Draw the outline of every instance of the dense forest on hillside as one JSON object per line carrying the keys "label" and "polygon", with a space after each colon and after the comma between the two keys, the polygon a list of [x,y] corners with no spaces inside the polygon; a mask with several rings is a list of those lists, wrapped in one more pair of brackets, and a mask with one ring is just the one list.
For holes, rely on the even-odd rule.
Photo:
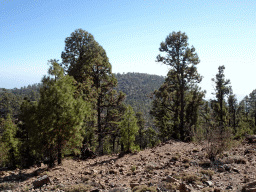
{"label": "dense forest on hillside", "polygon": [[141,73],[129,73],[125,74],[116,74],[116,76],[118,83],[117,89],[115,90],[124,92],[126,95],[126,100],[124,101],[127,105],[131,105],[132,106],[135,113],[138,112],[142,112],[144,117],[147,124],[147,126],[153,126],[152,122],[153,124],[152,118],[149,114],[149,112],[151,108],[152,98],[151,98],[154,91],[160,88],[160,87],[163,83],[165,78],[162,76],[145,74]]}
{"label": "dense forest on hillside", "polygon": [[[124,102],[131,105],[135,113],[142,112],[144,117],[147,124],[152,126],[152,117],[150,117],[149,113],[151,106],[152,99],[150,98],[154,91],[160,88],[164,81],[164,76],[153,75],[141,73],[126,73],[121,74],[114,74],[117,79],[118,85],[115,89],[119,92],[120,90],[126,94],[126,98]],[[10,99],[10,107],[14,114],[18,114],[14,117],[18,117],[20,107],[22,102],[24,98],[28,98],[31,101],[39,101],[40,95],[39,89],[44,85],[41,83],[37,83],[35,84],[26,86],[19,88],[10,89],[6,89],[6,91],[2,88],[0,88],[0,97],[2,98],[6,96]],[[7,108],[2,107],[6,104],[5,100],[1,100],[1,104],[2,108],[1,115],[6,118],[8,112]]]}
{"label": "dense forest on hillside", "polygon": [[225,66],[219,66],[216,70],[216,77],[212,79],[214,86],[214,92],[215,98],[208,101],[204,99],[206,92],[200,88],[199,84],[203,78],[198,72],[196,66],[201,63],[194,47],[189,47],[187,34],[179,32],[172,32],[166,37],[165,41],[161,42],[159,50],[161,54],[157,55],[156,61],[167,65],[171,68],[165,77],[139,73],[113,74],[106,52],[89,32],[77,28],[65,41],[65,50],[61,53],[62,63],[55,59],[49,60],[50,65],[47,76],[45,75],[40,83],[10,90],[0,88],[0,111],[1,115],[0,122],[0,166],[21,167],[28,167],[49,156],[49,167],[55,166],[55,160],[59,165],[66,154],[73,154],[83,159],[87,158],[85,152],[88,148],[96,154],[100,156],[104,154],[119,153],[128,153],[155,146],[161,142],[172,138],[186,142],[191,141],[198,142],[206,140],[212,143],[207,151],[207,157],[212,161],[226,149],[232,145],[232,140],[242,138],[247,134],[255,134],[256,126],[256,90],[252,90],[250,94],[238,103],[236,96],[233,92],[230,80],[225,79]]}

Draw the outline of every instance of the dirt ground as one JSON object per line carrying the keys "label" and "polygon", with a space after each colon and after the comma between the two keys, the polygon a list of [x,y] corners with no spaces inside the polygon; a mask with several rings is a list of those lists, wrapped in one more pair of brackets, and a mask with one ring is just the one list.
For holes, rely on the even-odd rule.
{"label": "dirt ground", "polygon": [[10,190],[15,191],[37,191],[33,189],[33,181],[44,175],[48,175],[52,183],[44,186],[41,191],[67,191],[76,186],[86,185],[88,191],[95,189],[99,189],[107,191],[121,186],[123,189],[132,190],[133,186],[143,185],[157,189],[157,191],[174,191],[178,190],[181,183],[184,182],[187,187],[187,191],[222,191],[241,191],[243,186],[256,180],[256,146],[247,142],[238,143],[229,151],[224,152],[223,156],[213,163],[206,158],[206,143],[200,145],[172,140],[170,140],[151,149],[147,149],[136,153],[127,154],[120,158],[116,155],[106,155],[92,159],[83,160],[75,159],[64,159],[62,165],[58,165],[51,169],[47,169],[47,165],[42,164],[41,167],[32,167],[29,169],[9,171],[7,170],[0,172],[0,182],[2,185],[7,182],[14,183],[16,188]]}

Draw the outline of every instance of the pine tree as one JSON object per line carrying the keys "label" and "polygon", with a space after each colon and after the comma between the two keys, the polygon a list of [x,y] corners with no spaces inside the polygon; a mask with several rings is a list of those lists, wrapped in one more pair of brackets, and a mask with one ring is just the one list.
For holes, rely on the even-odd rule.
{"label": "pine tree", "polygon": [[201,91],[201,89],[196,85],[190,89],[185,96],[185,99],[187,104],[185,109],[186,113],[185,117],[186,121],[185,126],[186,124],[185,135],[187,136],[186,140],[192,140],[192,132],[195,130],[199,129],[200,123],[200,116],[199,111],[200,107],[204,104],[203,99],[203,98],[205,95],[205,91]]}
{"label": "pine tree", "polygon": [[145,118],[144,120],[142,112],[137,112],[135,116],[136,116],[137,122],[137,126],[139,127],[138,134],[136,138],[136,140],[139,145],[139,146],[142,151],[143,145],[143,143],[145,143],[143,140],[145,133],[144,127],[145,125]]}
{"label": "pine tree", "polygon": [[150,148],[155,146],[161,142],[158,140],[157,133],[152,127],[149,127],[146,131],[146,137],[148,140],[148,147],[150,147]]}
{"label": "pine tree", "polygon": [[228,121],[229,127],[233,127],[233,129],[236,133],[236,128],[237,124],[236,123],[237,109],[238,107],[237,100],[231,89],[230,92],[230,93],[228,97],[228,101],[229,115],[229,123]]}
{"label": "pine tree", "polygon": [[124,116],[127,107],[126,106],[124,103],[119,103],[121,104],[110,108],[107,110],[107,114],[105,119],[107,124],[107,126],[109,129],[110,130],[106,130],[110,135],[111,139],[110,140],[112,143],[112,151],[115,152],[116,150],[116,145],[115,145],[118,138],[120,138],[120,127],[118,126],[120,121],[123,119],[123,114]]}
{"label": "pine tree", "polygon": [[113,88],[117,86],[117,81],[115,77],[112,73],[112,67],[109,61],[106,53],[104,49],[95,41],[93,36],[89,33],[81,29],[77,29],[72,33],[70,37],[66,38],[65,43],[65,50],[61,56],[67,73],[71,76],[73,76],[76,81],[81,82],[85,78],[92,78],[92,89],[95,90],[96,96],[95,94],[94,100],[92,100],[94,108],[96,112],[97,124],[96,123],[97,129],[96,133],[98,137],[98,150],[99,154],[103,154],[103,147],[104,139],[107,127],[105,121],[107,109],[117,105],[125,99],[125,95],[121,92],[114,94]]}
{"label": "pine tree", "polygon": [[37,102],[30,101],[28,98],[24,98],[24,100],[22,104],[20,109],[19,120],[22,122],[18,124],[17,136],[19,139],[21,143],[21,145],[19,149],[20,151],[22,160],[21,165],[22,166],[26,168],[33,165],[35,160],[33,152],[35,150],[31,150],[33,145],[33,143],[31,143],[31,139],[32,135],[31,135],[35,130],[33,129],[39,125],[36,125],[36,124]]}
{"label": "pine tree", "polygon": [[176,138],[180,138],[179,123],[179,109],[178,105],[179,105],[178,97],[179,97],[177,89],[178,84],[175,81],[177,76],[173,70],[170,70],[168,74],[164,84],[157,90],[154,93],[154,99],[152,103],[152,108],[150,112],[150,114],[154,116],[154,120],[155,126],[159,128],[159,137],[160,137],[162,141],[171,137]]}
{"label": "pine tree", "polygon": [[7,156],[1,158],[1,159],[3,158],[4,167],[8,161],[9,162],[11,163],[11,167],[14,168],[19,167],[20,161],[20,156],[18,148],[19,148],[19,140],[16,138],[17,126],[13,123],[10,112],[9,114],[8,112],[6,120],[4,122],[4,131],[0,141],[2,149],[4,152]]}
{"label": "pine tree", "polygon": [[200,115],[202,119],[202,123],[204,124],[206,123],[210,123],[211,119],[211,109],[209,103],[209,101],[204,101],[204,105],[202,106],[201,107]]}
{"label": "pine tree", "polygon": [[249,95],[249,103],[252,117],[254,118],[254,125],[256,128],[256,90],[253,90]]}
{"label": "pine tree", "polygon": [[188,38],[186,34],[180,32],[173,32],[167,36],[166,40],[160,44],[159,52],[167,53],[162,56],[159,54],[156,61],[170,66],[171,68],[167,75],[164,85],[158,90],[164,93],[155,92],[156,99],[159,99],[161,104],[160,107],[165,111],[164,114],[170,113],[169,115],[165,115],[164,117],[173,116],[170,122],[172,125],[172,129],[175,134],[183,140],[188,136],[186,132],[185,121],[186,121],[185,116],[187,103],[186,98],[187,91],[189,91],[193,85],[201,82],[202,78],[198,73],[196,66],[200,61],[194,47],[190,48],[188,46]]}
{"label": "pine tree", "polygon": [[12,114],[12,120],[15,120],[14,115],[17,115],[19,113],[19,109],[21,104],[20,97],[13,94],[10,90],[4,89],[3,88],[3,92],[0,93],[0,110],[1,114],[0,115],[5,119],[7,118],[7,114],[9,113]]}
{"label": "pine tree", "polygon": [[246,97],[241,101],[239,103],[237,111],[237,123],[236,136],[234,137],[239,138],[240,138],[244,137],[244,133],[251,134],[253,134],[253,132],[252,128],[254,124],[253,120],[249,117],[249,100],[248,96],[244,96]]}
{"label": "pine tree", "polygon": [[216,79],[213,78],[212,80],[215,84],[215,90],[216,100],[214,101],[214,105],[213,107],[216,114],[217,119],[219,123],[219,126],[223,127],[226,126],[227,121],[226,119],[227,113],[227,109],[225,101],[225,97],[229,94],[231,87],[232,86],[227,86],[230,84],[230,80],[225,80],[225,78],[224,71],[225,67],[224,65],[218,67],[218,72],[216,75]]}
{"label": "pine tree", "polygon": [[[75,99],[74,97],[74,93],[76,89],[74,85],[74,79],[68,75],[64,75],[64,71],[59,65],[56,60],[49,60],[52,65],[49,69],[48,73],[55,76],[54,79],[44,76],[42,80],[43,84],[43,87],[40,91],[40,99],[38,105],[38,124],[39,125],[37,132],[40,139],[40,144],[45,143],[44,147],[45,150],[49,151],[50,159],[51,163],[50,166],[54,164],[55,155],[54,151],[57,150],[58,156],[58,164],[61,164],[62,149],[66,147],[72,147],[75,151],[76,147],[81,147],[84,133],[84,129],[82,129],[83,121],[84,118],[90,116],[90,105],[81,98]],[[74,152],[79,153],[77,150]],[[37,137],[32,137],[35,139]]]}
{"label": "pine tree", "polygon": [[0,118],[0,129],[1,127],[0,131],[1,129],[0,136],[0,167],[4,167],[8,162],[8,152],[9,146],[8,148],[8,143],[4,142],[3,141],[2,136],[5,130],[4,126],[5,122],[5,119],[4,118]]}
{"label": "pine tree", "polygon": [[139,129],[137,125],[137,120],[134,114],[134,112],[131,106],[129,105],[124,115],[123,119],[119,124],[119,125],[121,129],[121,140],[124,145],[125,151],[130,151],[134,146],[135,136],[137,133]]}

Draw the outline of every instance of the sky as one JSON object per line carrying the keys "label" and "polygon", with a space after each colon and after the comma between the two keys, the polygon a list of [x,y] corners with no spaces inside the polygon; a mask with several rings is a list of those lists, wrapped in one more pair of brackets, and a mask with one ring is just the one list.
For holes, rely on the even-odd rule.
{"label": "sky", "polygon": [[170,67],[155,61],[159,52],[160,43],[164,41],[169,33],[180,31],[188,36],[189,47],[194,46],[201,62],[197,65],[198,71],[204,78],[200,85],[202,89],[207,91],[206,99],[213,98],[214,85],[211,79],[216,76],[219,66],[225,65],[225,78],[230,79],[233,90],[239,100],[256,89],[256,53],[256,0],[250,0],[172,0],[99,0],[95,1],[86,0],[0,0],[0,88],[14,89],[19,88],[41,82],[43,76],[48,74],[49,65],[47,64],[49,59],[57,59],[61,61],[61,53],[65,47],[65,40],[71,33],[80,28],[87,31],[93,35],[95,39],[105,50],[112,66],[112,73],[138,72],[166,76]]}

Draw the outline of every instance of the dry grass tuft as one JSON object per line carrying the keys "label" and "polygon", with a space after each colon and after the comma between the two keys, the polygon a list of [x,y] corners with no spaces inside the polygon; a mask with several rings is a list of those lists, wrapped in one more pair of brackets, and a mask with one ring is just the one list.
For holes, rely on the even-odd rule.
{"label": "dry grass tuft", "polygon": [[65,188],[65,192],[86,192],[91,190],[91,186],[82,184],[78,184],[67,188]]}
{"label": "dry grass tuft", "polygon": [[10,190],[14,189],[18,187],[18,184],[14,183],[9,183],[3,182],[5,183],[0,183],[0,191],[5,190]]}
{"label": "dry grass tuft", "polygon": [[199,172],[208,176],[211,176],[215,174],[214,171],[210,170],[204,170],[204,169]]}
{"label": "dry grass tuft", "polygon": [[148,187],[145,185],[141,185],[143,186],[137,186],[132,189],[133,192],[144,192],[148,191],[153,192],[157,192],[156,187]]}

